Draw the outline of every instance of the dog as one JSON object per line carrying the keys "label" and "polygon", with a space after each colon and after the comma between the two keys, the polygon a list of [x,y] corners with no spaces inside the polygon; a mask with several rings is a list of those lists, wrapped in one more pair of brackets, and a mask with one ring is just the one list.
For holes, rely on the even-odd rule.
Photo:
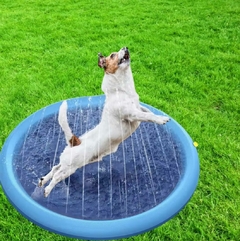
{"label": "dog", "polygon": [[94,128],[78,138],[72,132],[69,126],[67,118],[67,102],[64,100],[59,109],[58,121],[65,135],[67,145],[61,155],[59,164],[53,167],[51,171],[47,175],[40,178],[39,182],[39,186],[43,186],[51,179],[49,184],[44,191],[44,197],[48,196],[57,183],[65,179],[75,172],[79,168],[90,163],[101,161],[103,157],[117,151],[119,144],[127,138],[137,129],[141,122],[153,122],[159,124],[166,124],[170,119],[166,116],[155,115],[145,107],[141,106],[139,100],[139,96],[136,92],[132,73],[130,65],[130,54],[128,48],[124,47],[117,52],[113,52],[107,58],[100,53],[98,55],[98,66],[104,70],[104,75],[101,88],[106,97],[100,123]]}

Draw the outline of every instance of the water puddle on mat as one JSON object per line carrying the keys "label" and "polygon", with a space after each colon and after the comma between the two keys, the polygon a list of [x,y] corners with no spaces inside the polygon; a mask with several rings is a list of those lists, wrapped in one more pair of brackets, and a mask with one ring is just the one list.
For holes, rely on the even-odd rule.
{"label": "water puddle on mat", "polygon": [[[66,145],[64,136],[58,123],[58,109],[54,115],[45,116],[45,110],[43,110],[37,123],[32,115],[33,121],[29,120],[29,128],[23,139],[19,149],[15,156],[15,162],[16,170],[20,183],[29,195],[37,202],[41,205],[55,212],[68,216],[81,219],[94,220],[106,220],[119,219],[139,214],[152,208],[161,203],[173,190],[180,179],[182,168],[182,156],[179,145],[167,125],[162,126],[152,123],[142,123],[136,131],[118,147],[118,151],[108,156],[104,157],[102,161],[86,165],[78,170],[64,181],[58,183],[52,191],[48,198],[44,198],[43,193],[43,188],[39,188],[37,185],[39,178],[49,172],[53,166],[59,163],[59,157]],[[81,101],[76,101],[74,105],[68,110],[68,119],[73,132],[78,136],[95,127],[100,122],[103,105],[103,101],[96,105],[92,105],[91,99],[87,99],[89,104],[82,106]]]}

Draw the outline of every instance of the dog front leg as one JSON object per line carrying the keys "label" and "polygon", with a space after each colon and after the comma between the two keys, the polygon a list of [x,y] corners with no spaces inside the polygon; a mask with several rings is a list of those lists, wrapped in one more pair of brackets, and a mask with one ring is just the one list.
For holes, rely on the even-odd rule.
{"label": "dog front leg", "polygon": [[131,122],[135,121],[148,122],[153,122],[159,124],[163,124],[167,123],[170,119],[169,117],[165,116],[156,115],[149,111],[148,112],[144,112],[139,110],[135,110],[131,113],[125,116],[125,119],[129,120]]}
{"label": "dog front leg", "polygon": [[143,112],[152,113],[149,109],[143,106],[140,106],[140,108]]}

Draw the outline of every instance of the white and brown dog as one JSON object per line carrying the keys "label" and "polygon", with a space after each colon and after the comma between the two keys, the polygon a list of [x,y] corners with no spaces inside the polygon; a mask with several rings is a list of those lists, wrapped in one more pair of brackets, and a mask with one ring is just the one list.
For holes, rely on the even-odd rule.
{"label": "white and brown dog", "polygon": [[99,54],[99,58],[98,63],[99,67],[103,68],[105,73],[103,78],[102,89],[106,96],[104,107],[100,123],[93,129],[78,138],[79,137],[74,136],[69,126],[67,118],[67,103],[65,100],[60,107],[58,121],[64,132],[68,146],[67,145],[60,157],[60,163],[52,168],[50,172],[39,180],[39,186],[43,186],[51,179],[52,179],[48,186],[45,189],[44,195],[47,197],[58,182],[65,179],[75,172],[79,168],[90,163],[102,160],[103,157],[111,153],[116,152],[120,143],[131,135],[138,127],[141,121],[153,122],[160,124],[164,124],[169,121],[169,117],[156,115],[151,112],[146,108],[140,105],[139,101],[139,97],[135,89],[134,82],[130,65],[130,56],[128,48],[124,46],[119,52],[115,52],[106,57]]}

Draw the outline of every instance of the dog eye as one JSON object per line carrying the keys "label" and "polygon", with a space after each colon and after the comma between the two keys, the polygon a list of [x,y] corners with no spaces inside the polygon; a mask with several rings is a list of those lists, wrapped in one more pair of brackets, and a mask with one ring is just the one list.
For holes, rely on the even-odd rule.
{"label": "dog eye", "polygon": [[110,57],[110,58],[114,58],[115,56],[115,54],[111,54]]}

